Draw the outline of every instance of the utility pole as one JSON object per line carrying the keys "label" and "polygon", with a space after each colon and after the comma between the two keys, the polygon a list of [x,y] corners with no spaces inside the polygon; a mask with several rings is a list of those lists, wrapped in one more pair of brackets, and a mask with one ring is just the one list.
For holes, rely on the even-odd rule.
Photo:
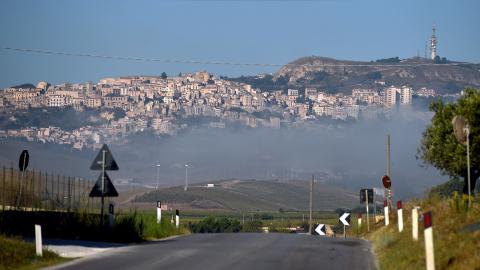
{"label": "utility pole", "polygon": [[[390,155],[391,157],[391,151],[390,147],[391,143],[390,138],[390,134],[388,134],[387,137],[387,176],[391,178],[391,160]],[[391,194],[391,188],[389,188],[385,190],[386,192],[385,197],[387,200],[388,207],[390,208],[392,203]]]}
{"label": "utility pole", "polygon": [[313,226],[312,217],[313,199],[313,194],[314,180],[314,176],[313,174],[311,179],[310,186],[310,195],[309,212],[309,234],[312,235]]}
{"label": "utility pole", "polygon": [[470,128],[468,124],[467,124],[465,128],[466,137],[467,155],[467,176],[468,194],[468,205],[470,210],[471,204],[471,189],[470,180],[471,182],[470,175],[470,142],[469,138],[470,132]]}
{"label": "utility pole", "polygon": [[105,184],[105,172],[106,154],[106,150],[102,150],[102,174],[101,193],[101,217],[102,221],[101,222],[103,226],[104,220],[104,202]]}

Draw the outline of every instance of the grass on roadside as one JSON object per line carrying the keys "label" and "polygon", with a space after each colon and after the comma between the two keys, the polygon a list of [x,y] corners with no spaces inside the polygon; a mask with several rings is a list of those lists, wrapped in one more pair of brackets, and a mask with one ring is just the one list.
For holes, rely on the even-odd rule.
{"label": "grass on roadside", "polygon": [[35,269],[63,262],[69,260],[58,256],[56,253],[43,249],[43,257],[36,256],[35,248],[34,244],[26,242],[20,239],[12,238],[8,238],[0,234],[0,269]]}
{"label": "grass on roadside", "polygon": [[157,224],[156,218],[156,214],[139,214],[138,217],[140,223],[140,220],[143,224],[143,230],[142,235],[144,239],[148,240],[164,238],[169,236],[185,234],[189,234],[189,230],[185,226],[181,226],[177,229],[174,224],[172,224],[170,219],[166,216],[162,218],[160,224]]}
{"label": "grass on roadside", "polygon": [[432,211],[434,242],[434,252],[436,269],[480,269],[480,201],[476,201],[468,212],[460,198],[443,199],[438,196],[431,196],[423,201],[411,201],[403,205],[404,232],[398,233],[396,214],[391,216],[391,223],[389,227],[385,227],[380,224],[374,231],[366,236],[373,244],[378,260],[380,269],[425,269],[425,255],[423,231],[423,223],[419,221],[419,238],[417,242],[412,239],[411,216],[411,209],[415,206],[421,206],[421,212]]}

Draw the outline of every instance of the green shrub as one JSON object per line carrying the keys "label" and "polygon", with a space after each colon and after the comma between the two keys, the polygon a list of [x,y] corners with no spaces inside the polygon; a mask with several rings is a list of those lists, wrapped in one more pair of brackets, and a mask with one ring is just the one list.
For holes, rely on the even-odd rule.
{"label": "green shrub", "polygon": [[210,233],[237,232],[241,231],[242,227],[240,223],[237,219],[231,219],[223,217],[218,218],[210,216],[204,219],[197,223],[190,223],[189,226],[190,230],[194,233]]}
{"label": "green shrub", "polygon": [[253,220],[255,221],[249,221],[245,222],[242,228],[242,231],[245,232],[262,232],[262,228],[261,227],[263,226],[262,222],[258,220]]}

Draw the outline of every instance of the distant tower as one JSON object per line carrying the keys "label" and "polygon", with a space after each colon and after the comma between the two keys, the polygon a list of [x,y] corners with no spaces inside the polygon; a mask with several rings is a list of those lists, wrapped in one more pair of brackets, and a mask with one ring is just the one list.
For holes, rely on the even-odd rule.
{"label": "distant tower", "polygon": [[431,59],[434,60],[436,56],[437,39],[435,33],[436,29],[434,24],[432,28],[431,45]]}

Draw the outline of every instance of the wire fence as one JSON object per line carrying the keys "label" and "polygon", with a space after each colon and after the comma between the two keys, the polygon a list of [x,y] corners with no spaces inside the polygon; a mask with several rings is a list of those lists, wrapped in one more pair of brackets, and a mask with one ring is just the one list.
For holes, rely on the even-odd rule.
{"label": "wire fence", "polygon": [[9,210],[38,211],[63,211],[67,212],[80,210],[90,212],[99,212],[100,198],[90,198],[89,193],[95,183],[91,181],[77,177],[54,174],[50,174],[46,172],[31,170],[22,172],[13,168],[2,167],[0,173],[0,201],[2,211]]}

